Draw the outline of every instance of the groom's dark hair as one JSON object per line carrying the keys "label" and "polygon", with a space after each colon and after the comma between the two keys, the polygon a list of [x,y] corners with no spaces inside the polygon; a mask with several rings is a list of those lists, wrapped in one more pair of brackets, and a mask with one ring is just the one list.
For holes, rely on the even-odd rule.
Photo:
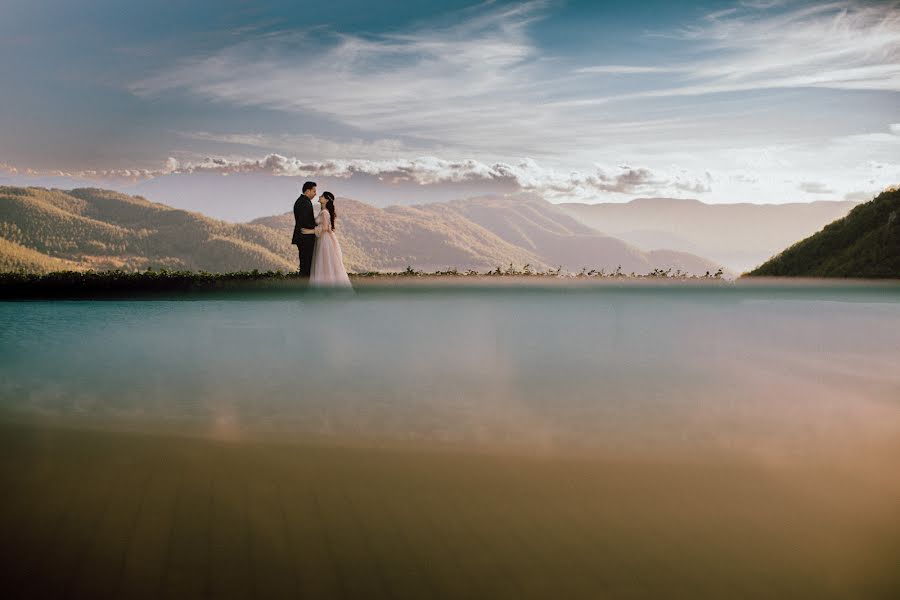
{"label": "groom's dark hair", "polygon": [[304,193],[310,189],[317,187],[315,182],[309,181],[308,181],[303,184],[302,191]]}

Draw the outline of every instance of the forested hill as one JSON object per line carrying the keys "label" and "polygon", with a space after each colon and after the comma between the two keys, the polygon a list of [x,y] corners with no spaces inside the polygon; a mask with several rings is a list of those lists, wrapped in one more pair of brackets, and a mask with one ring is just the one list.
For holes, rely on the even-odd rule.
{"label": "forested hill", "polygon": [[848,215],[831,223],[815,234],[793,245],[748,274],[752,276],[838,277],[851,278],[900,278],[900,189],[889,189],[869,202],[856,206]]}
{"label": "forested hill", "polygon": [[290,240],[284,240],[279,233],[260,225],[232,224],[149,201],[143,198],[100,189],[50,190],[39,188],[0,187],[0,270],[21,270],[37,272],[66,269],[109,269],[142,270],[148,267],[191,270],[228,271],[259,269],[284,270],[296,268],[291,251]]}

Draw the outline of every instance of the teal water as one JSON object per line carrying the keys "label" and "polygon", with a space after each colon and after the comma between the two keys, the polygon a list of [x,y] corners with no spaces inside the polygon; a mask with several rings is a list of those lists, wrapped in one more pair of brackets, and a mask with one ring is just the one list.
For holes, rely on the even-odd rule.
{"label": "teal water", "polygon": [[679,285],[671,284],[562,287],[360,287],[353,296],[302,293],[237,299],[17,302],[0,303],[0,411],[8,417],[55,418],[133,428],[143,423],[190,428],[216,435],[361,435],[389,439],[523,445],[537,449],[666,449],[723,447],[754,452],[812,451],[829,444],[863,444],[879,439],[896,440],[900,427],[900,285]]}

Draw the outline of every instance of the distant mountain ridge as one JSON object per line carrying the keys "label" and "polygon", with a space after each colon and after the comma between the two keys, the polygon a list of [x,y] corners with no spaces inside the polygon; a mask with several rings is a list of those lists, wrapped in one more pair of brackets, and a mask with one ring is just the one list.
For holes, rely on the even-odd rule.
{"label": "distant mountain ridge", "polygon": [[748,274],[758,276],[827,277],[862,278],[891,278],[900,279],[900,190],[894,189],[884,192],[871,201],[853,208],[848,215],[829,224],[819,232],[794,244]]}
{"label": "distant mountain ridge", "polygon": [[[289,243],[294,220],[291,213],[257,219],[249,223],[233,224],[108,190],[85,188],[68,191],[31,188],[0,187],[0,270],[120,269],[142,270],[148,267],[218,272],[255,269],[289,271],[296,268],[296,248]],[[657,268],[700,274],[715,271],[719,265],[690,253],[666,251],[646,252],[582,224],[552,204],[536,197],[484,198],[416,206],[397,206],[381,209],[347,198],[337,198],[338,228],[347,268],[351,271],[398,271],[409,267],[429,271],[451,268],[489,270],[499,267],[531,265],[536,271],[560,267],[573,271],[600,269],[645,273]]]}
{"label": "distant mountain ridge", "polygon": [[646,250],[666,248],[704,256],[738,272],[748,270],[760,264],[790,244],[817,231],[830,222],[847,214],[858,203],[850,201],[819,201],[808,203],[766,204],[737,203],[733,204],[706,204],[694,199],[640,198],[624,203],[577,204],[565,203],[558,206],[586,225]]}
{"label": "distant mountain ridge", "polygon": [[392,207],[387,211],[407,214],[414,211],[437,218],[447,214],[459,215],[479,225],[507,242],[526,249],[551,267],[562,266],[573,271],[583,269],[603,269],[610,273],[620,267],[625,272],[645,273],[657,268],[678,270],[703,275],[706,271],[715,272],[720,265],[705,258],[684,252],[665,250],[646,252],[617,238],[607,235],[581,223],[556,205],[534,196],[520,195],[515,197],[483,197],[408,207]]}
{"label": "distant mountain ridge", "polygon": [[[414,212],[401,209],[382,209],[354,200],[338,197],[335,202],[338,216],[337,228],[347,268],[358,271],[396,271],[411,266],[421,270],[432,271],[450,268],[485,270],[508,264],[546,266],[535,254],[502,240],[463,218],[434,219]],[[289,239],[294,226],[293,213],[255,219],[250,224],[269,228],[282,238]]]}
{"label": "distant mountain ridge", "polygon": [[[719,266],[711,261],[685,253],[664,251],[649,253],[583,225],[551,203],[534,197],[522,196],[510,198],[486,197],[423,205],[394,206],[381,209],[341,197],[337,201],[341,241],[365,251],[374,270],[400,270],[409,265],[430,271],[456,267],[463,269],[487,270],[512,264],[520,267],[527,264],[537,270],[563,268],[572,271],[603,269],[610,273],[620,267],[625,272],[646,273],[656,268],[677,270],[702,275],[708,271],[715,272]],[[281,230],[286,236],[293,227],[292,214],[257,219],[251,222]]]}

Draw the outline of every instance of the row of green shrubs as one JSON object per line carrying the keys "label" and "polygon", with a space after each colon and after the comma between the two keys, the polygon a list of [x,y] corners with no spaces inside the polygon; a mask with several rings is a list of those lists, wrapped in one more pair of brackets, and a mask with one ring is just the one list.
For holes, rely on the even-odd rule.
{"label": "row of green shrubs", "polygon": [[[266,271],[258,270],[224,273],[148,269],[140,272],[116,271],[63,271],[40,274],[21,272],[0,273],[0,298],[6,299],[123,296],[133,293],[150,294],[171,294],[234,290],[239,289],[282,289],[304,282],[296,272]],[[410,267],[400,272],[367,272],[350,274],[354,279],[453,277],[556,277],[562,275],[562,270],[538,271],[527,265],[521,268],[510,265],[505,269],[500,268],[485,272],[451,269],[445,271],[425,272]],[[608,273],[603,270],[585,270],[573,276],[577,278],[600,278],[607,277],[717,279],[722,278],[722,271],[698,277],[688,275],[678,271],[656,269],[646,275],[626,274],[619,269]]]}

